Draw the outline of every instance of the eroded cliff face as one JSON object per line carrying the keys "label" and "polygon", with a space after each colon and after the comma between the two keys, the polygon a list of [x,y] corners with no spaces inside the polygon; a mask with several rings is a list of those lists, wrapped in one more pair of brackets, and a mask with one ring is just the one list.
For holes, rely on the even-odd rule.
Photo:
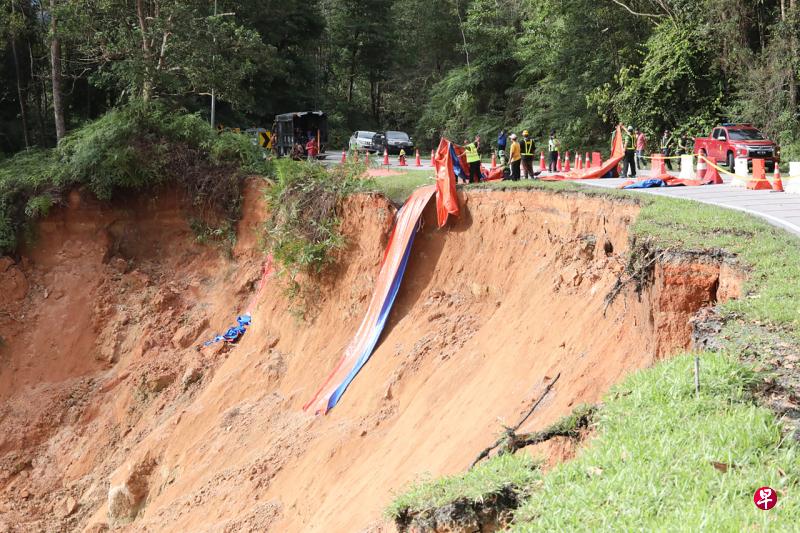
{"label": "eroded cliff face", "polygon": [[[739,275],[714,258],[669,257],[657,263],[652,283],[640,295],[627,287],[607,309],[604,300],[623,270],[628,240],[627,227],[639,212],[636,206],[604,199],[532,191],[500,192],[476,191],[462,194],[463,215],[449,229],[437,230],[432,205],[416,241],[400,293],[378,349],[337,407],[326,417],[315,417],[301,408],[333,368],[365,311],[392,224],[394,208],[381,196],[363,195],[346,199],[343,229],[348,242],[335,267],[316,283],[305,323],[295,317],[278,279],[270,279],[253,308],[253,325],[238,345],[199,348],[203,341],[224,330],[244,308],[260,278],[263,260],[257,235],[265,214],[257,179],[248,184],[238,242],[231,259],[213,248],[196,244],[179,196],[169,193],[111,208],[77,194],[42,224],[37,242],[19,261],[0,260],[0,531],[122,530],[127,531],[351,531],[387,528],[380,515],[394,494],[420,475],[444,475],[464,469],[506,423],[514,423],[556,374],[562,374],[551,394],[520,431],[539,429],[583,402],[594,402],[625,375],[690,344],[689,319],[700,307],[737,294]],[[552,460],[568,458],[571,452],[560,450]]]}

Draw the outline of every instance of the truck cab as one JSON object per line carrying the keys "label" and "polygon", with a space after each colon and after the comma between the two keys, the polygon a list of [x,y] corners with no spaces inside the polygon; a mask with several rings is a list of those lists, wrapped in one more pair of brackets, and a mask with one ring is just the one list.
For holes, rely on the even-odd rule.
{"label": "truck cab", "polygon": [[751,165],[753,159],[764,159],[766,170],[771,173],[780,160],[780,148],[776,143],[768,139],[756,128],[749,124],[740,124],[726,123],[715,127],[709,137],[695,139],[694,153],[705,156],[712,161],[725,164],[732,169],[736,158],[746,158]]}

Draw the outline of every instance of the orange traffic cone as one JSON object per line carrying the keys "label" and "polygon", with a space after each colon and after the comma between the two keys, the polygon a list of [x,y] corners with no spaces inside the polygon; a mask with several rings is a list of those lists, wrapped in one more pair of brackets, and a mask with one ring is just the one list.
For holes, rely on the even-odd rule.
{"label": "orange traffic cone", "polygon": [[565,155],[564,162],[564,172],[569,172],[571,171],[570,162],[570,155],[568,151],[567,151]]}
{"label": "orange traffic cone", "polygon": [[780,170],[776,163],[775,169],[772,187],[774,192],[785,192],[783,186],[781,177]]}
{"label": "orange traffic cone", "polygon": [[347,151],[343,150],[341,160],[341,164],[345,164],[347,159],[346,156],[346,152]]}
{"label": "orange traffic cone", "polygon": [[540,154],[540,171],[546,171],[547,169],[546,165],[545,160],[544,152],[542,151]]}
{"label": "orange traffic cone", "polygon": [[588,151],[585,155],[585,168],[587,168],[587,169],[591,167],[591,162]]}
{"label": "orange traffic cone", "polygon": [[389,163],[388,149],[385,149],[384,152],[383,162],[382,164],[386,166],[389,166],[390,162]]}
{"label": "orange traffic cone", "polygon": [[420,167],[422,166],[420,156],[418,148],[416,151],[415,167]]}
{"label": "orange traffic cone", "polygon": [[575,166],[576,170],[582,170],[583,168],[582,163],[582,159],[580,155],[578,154],[576,154],[576,159]]}
{"label": "orange traffic cone", "polygon": [[556,168],[557,172],[562,172],[563,169],[562,164],[561,154],[559,152],[558,156]]}
{"label": "orange traffic cone", "polygon": [[493,151],[492,154],[491,166],[491,170],[495,170],[497,167],[497,162],[496,151]]}
{"label": "orange traffic cone", "polygon": [[747,183],[747,189],[752,190],[771,190],[772,188],[766,177],[765,168],[763,159],[753,159],[752,168],[752,176]]}

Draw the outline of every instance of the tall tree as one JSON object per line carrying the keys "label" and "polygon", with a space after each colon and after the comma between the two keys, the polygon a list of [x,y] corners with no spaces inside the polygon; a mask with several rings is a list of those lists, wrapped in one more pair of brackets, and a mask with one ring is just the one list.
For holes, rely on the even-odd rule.
{"label": "tall tree", "polygon": [[14,0],[9,3],[11,3],[10,40],[14,67],[15,71],[17,95],[20,111],[20,116],[22,127],[24,143],[26,149],[30,148],[30,143],[28,130],[27,111],[26,102],[23,91],[20,63],[17,45],[18,37],[24,25],[22,17],[16,5]]}
{"label": "tall tree", "polygon": [[66,132],[64,109],[62,95],[62,69],[61,42],[58,31],[56,0],[50,0],[50,49],[51,71],[51,79],[53,106],[56,135],[57,142],[63,138]]}

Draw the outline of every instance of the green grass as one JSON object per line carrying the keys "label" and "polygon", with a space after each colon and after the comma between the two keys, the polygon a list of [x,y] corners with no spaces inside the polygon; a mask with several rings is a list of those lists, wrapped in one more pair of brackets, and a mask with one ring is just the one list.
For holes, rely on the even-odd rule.
{"label": "green grass", "polygon": [[403,494],[396,499],[386,511],[386,516],[393,519],[398,517],[403,513],[418,513],[432,510],[453,501],[480,502],[508,487],[523,490],[532,486],[536,480],[542,478],[537,464],[530,456],[522,455],[503,455],[484,462],[467,472],[459,475],[431,480],[421,480],[415,483]]}
{"label": "green grass", "polygon": [[370,186],[375,190],[383,193],[395,204],[403,204],[413,191],[413,190],[421,186],[435,183],[432,170],[410,170],[396,175],[384,176],[372,178],[373,185]]}
{"label": "green grass", "polygon": [[[609,399],[599,416],[597,436],[578,458],[555,468],[515,515],[514,531],[695,531],[792,530],[800,516],[800,457],[797,446],[782,437],[780,425],[771,411],[757,405],[750,392],[757,376],[727,354],[701,354],[701,397],[696,400],[693,388],[693,357],[685,355],[633,375],[609,394]],[[753,491],[767,484],[780,492],[780,504],[771,512],[758,511],[752,502]],[[715,468],[714,462],[727,465],[727,473]]]}
{"label": "green grass", "polygon": [[[781,353],[797,352],[800,340],[800,240],[748,214],[682,200],[639,195],[627,191],[598,189],[567,182],[501,182],[466,186],[477,190],[532,189],[632,201],[641,206],[640,215],[631,229],[632,236],[657,248],[704,252],[721,250],[733,257],[749,273],[743,297],[720,305],[726,324],[719,338],[723,352],[701,354],[701,398],[693,397],[693,357],[686,353],[631,376],[610,392],[597,414],[596,436],[589,441],[576,459],[560,466],[520,490],[531,495],[517,512],[512,528],[517,531],[744,531],[795,531],[800,520],[800,448],[775,413],[760,405],[753,392],[754,384],[767,379]],[[753,492],[764,484],[780,490],[781,502],[771,513],[758,510],[752,503]],[[431,488],[417,486],[391,504],[394,515],[402,504],[414,509]],[[755,374],[745,361],[753,361],[767,371]],[[431,480],[431,486],[459,487],[445,480]],[[727,473],[715,468],[714,462],[728,466]],[[449,503],[441,491],[437,503]],[[450,490],[450,497],[459,497],[459,490]],[[479,478],[470,483],[480,487]]]}

